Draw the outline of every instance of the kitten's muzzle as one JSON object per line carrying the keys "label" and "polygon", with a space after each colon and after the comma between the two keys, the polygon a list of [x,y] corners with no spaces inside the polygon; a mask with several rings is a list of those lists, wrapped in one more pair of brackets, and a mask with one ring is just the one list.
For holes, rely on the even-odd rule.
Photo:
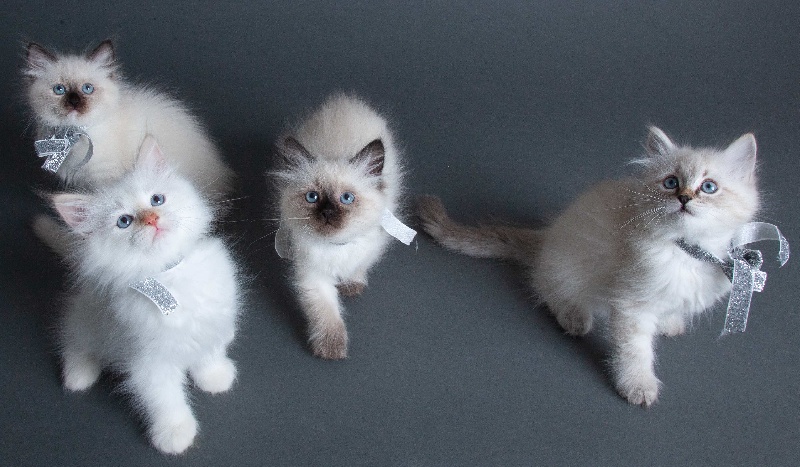
{"label": "kitten's muzzle", "polygon": [[146,211],[140,214],[139,218],[142,224],[146,225],[150,225],[156,228],[159,219],[159,215],[154,212],[150,211]]}
{"label": "kitten's muzzle", "polygon": [[67,94],[66,99],[67,103],[71,106],[76,109],[81,106],[82,100],[81,96],[76,92],[72,91]]}

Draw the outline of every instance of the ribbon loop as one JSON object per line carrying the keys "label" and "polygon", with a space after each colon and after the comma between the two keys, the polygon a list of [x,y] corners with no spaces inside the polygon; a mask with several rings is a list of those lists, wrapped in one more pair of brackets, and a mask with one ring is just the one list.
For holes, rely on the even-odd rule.
{"label": "ribbon loop", "polygon": [[742,248],[743,245],[765,240],[774,240],[780,242],[778,260],[782,267],[788,260],[790,252],[788,242],[782,235],[776,226],[768,223],[758,222],[753,222],[744,225],[735,236],[728,251],[729,259],[725,261],[721,260],[699,246],[686,243],[682,238],[675,242],[681,249],[691,256],[702,261],[717,265],[725,274],[732,283],[732,288],[728,304],[722,335],[745,331],[753,292],[760,292],[764,289],[768,273],[760,270],[763,263],[763,256],[760,250]]}

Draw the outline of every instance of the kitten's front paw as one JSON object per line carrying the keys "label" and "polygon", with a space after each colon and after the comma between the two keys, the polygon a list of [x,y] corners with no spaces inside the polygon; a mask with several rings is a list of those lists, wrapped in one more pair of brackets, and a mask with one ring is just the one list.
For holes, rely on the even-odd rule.
{"label": "kitten's front paw", "polygon": [[646,376],[634,380],[617,382],[617,391],[633,405],[640,405],[644,407],[648,407],[657,401],[660,382],[655,376]]}
{"label": "kitten's front paw", "polygon": [[191,376],[198,388],[204,391],[214,394],[224,392],[230,389],[236,377],[236,369],[233,361],[225,357],[196,369],[192,369]]}
{"label": "kitten's front paw", "polygon": [[101,366],[88,356],[70,355],[65,358],[63,373],[64,387],[71,391],[83,391],[88,389],[98,380],[101,373]]}
{"label": "kitten's front paw", "polygon": [[155,447],[162,452],[168,454],[180,454],[186,450],[192,444],[197,432],[197,423],[195,419],[190,413],[178,420],[174,420],[169,422],[165,421],[154,424],[151,428],[151,440]]}
{"label": "kitten's front paw", "polygon": [[364,291],[366,284],[359,282],[345,282],[336,285],[339,292],[342,296],[348,297],[352,297],[360,295]]}
{"label": "kitten's front paw", "polygon": [[313,354],[318,357],[325,359],[336,360],[347,358],[347,349],[348,337],[344,322],[340,321],[324,328],[313,334],[310,340]]}

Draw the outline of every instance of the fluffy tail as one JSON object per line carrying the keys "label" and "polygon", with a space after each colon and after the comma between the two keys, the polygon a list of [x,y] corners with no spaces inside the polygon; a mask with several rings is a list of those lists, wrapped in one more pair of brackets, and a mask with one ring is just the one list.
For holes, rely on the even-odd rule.
{"label": "fluffy tail", "polygon": [[433,237],[440,244],[449,249],[474,257],[487,258],[510,259],[527,265],[531,262],[540,242],[541,233],[537,230],[497,225],[482,225],[475,227],[458,224],[450,219],[440,199],[434,196],[426,195],[417,199],[417,214],[420,220],[423,230]]}
{"label": "fluffy tail", "polygon": [[32,226],[37,237],[59,256],[63,259],[66,258],[70,250],[69,245],[74,241],[71,237],[75,234],[71,233],[67,227],[50,216],[43,214],[39,214],[34,218]]}

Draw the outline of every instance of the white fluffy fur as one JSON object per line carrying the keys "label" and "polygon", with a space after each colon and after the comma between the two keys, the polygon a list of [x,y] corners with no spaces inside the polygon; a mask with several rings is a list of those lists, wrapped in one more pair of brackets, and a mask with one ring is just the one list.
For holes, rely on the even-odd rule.
{"label": "white fluffy fur", "polygon": [[[283,167],[275,173],[280,192],[280,214],[283,228],[289,231],[296,288],[310,327],[309,336],[314,353],[320,357],[337,359],[346,357],[347,338],[337,286],[348,286],[350,295],[359,293],[367,281],[367,270],[377,262],[387,246],[390,238],[380,225],[383,209],[395,211],[401,187],[399,157],[386,121],[360,99],[344,95],[334,95],[292,132],[292,136],[308,151],[304,156],[287,156],[283,141],[278,143],[278,151],[284,153]],[[356,201],[346,222],[336,230],[322,233],[316,230],[309,219],[309,204],[303,196],[311,190],[331,192],[334,199],[346,190],[355,193]],[[370,160],[353,161],[354,156],[376,139],[383,144],[383,169],[380,175],[369,175]]]}
{"label": "white fluffy fur", "polygon": [[[51,136],[54,126],[82,126],[93,142],[93,158],[72,176],[74,167],[83,157],[68,157],[57,175],[69,183],[85,186],[117,178],[133,166],[141,144],[147,134],[153,135],[159,142],[171,166],[190,179],[199,190],[216,199],[230,191],[233,173],[222,160],[218,150],[197,118],[191,114],[183,104],[161,92],[121,80],[111,41],[105,41],[87,55],[55,55],[35,44],[28,46],[25,74],[28,78],[28,101],[38,125],[37,138]],[[70,91],[77,92],[87,102],[83,112],[64,106],[65,96],[56,95],[52,89],[57,84],[63,84]],[[80,90],[84,83],[93,84],[94,91],[87,95]]]}
{"label": "white fluffy fur", "polygon": [[[53,205],[79,238],[72,256],[76,286],[69,298],[60,329],[64,384],[67,389],[77,391],[85,390],[95,383],[104,367],[126,374],[125,388],[131,393],[147,422],[149,435],[154,445],[163,452],[174,454],[182,452],[191,445],[197,431],[197,423],[188,404],[184,386],[187,372],[200,389],[214,393],[229,390],[237,371],[225,352],[234,337],[238,311],[238,288],[234,263],[222,242],[207,235],[212,212],[188,181],[168,168],[156,144],[144,144],[148,152],[142,155],[134,170],[122,176],[120,180],[93,194],[59,194],[53,196]],[[165,316],[147,297],[128,287],[132,283],[155,274],[179,302],[178,309]],[[117,219],[124,214],[134,215],[134,222],[126,229],[117,227]],[[164,194],[165,202],[157,207],[150,204],[153,194]],[[154,223],[147,224],[147,215],[159,217]],[[162,272],[181,258],[176,268]]]}
{"label": "white fluffy fur", "polygon": [[[653,338],[659,334],[676,335],[684,332],[688,318],[707,309],[730,293],[731,284],[718,267],[692,258],[674,244],[680,238],[700,246],[720,258],[726,258],[726,250],[738,228],[752,220],[760,205],[755,175],[756,145],[753,134],[746,134],[723,150],[706,148],[696,149],[675,144],[658,128],[652,127],[647,142],[647,156],[635,162],[642,169],[635,177],[601,183],[580,196],[551,226],[539,232],[495,227],[469,228],[453,224],[435,201],[423,201],[420,213],[425,229],[446,246],[476,256],[495,256],[515,259],[531,267],[532,286],[541,296],[564,329],[575,336],[591,331],[595,315],[608,315],[613,347],[613,367],[616,387],[630,403],[648,405],[656,401],[660,384],[654,372]],[[705,180],[714,180],[719,190],[711,195],[699,190]],[[680,188],[670,190],[664,187],[664,180],[670,176],[678,177]],[[690,197],[684,211],[678,195]]]}

